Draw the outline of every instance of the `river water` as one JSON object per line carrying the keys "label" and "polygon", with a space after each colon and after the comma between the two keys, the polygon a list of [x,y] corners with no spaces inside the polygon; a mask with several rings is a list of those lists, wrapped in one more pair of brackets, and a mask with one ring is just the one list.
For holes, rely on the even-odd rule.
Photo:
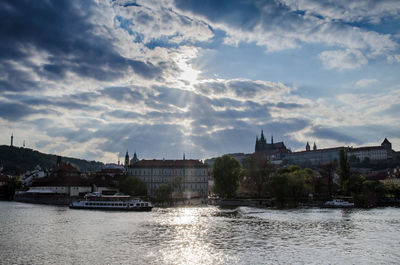
{"label": "river water", "polygon": [[0,264],[400,264],[400,208],[382,208],[366,210],[350,209],[318,209],[314,208],[290,210],[261,209],[244,207],[229,209],[221,209],[215,206],[183,208],[154,208],[152,212],[116,212],[73,210],[66,207],[39,205],[0,201]]}

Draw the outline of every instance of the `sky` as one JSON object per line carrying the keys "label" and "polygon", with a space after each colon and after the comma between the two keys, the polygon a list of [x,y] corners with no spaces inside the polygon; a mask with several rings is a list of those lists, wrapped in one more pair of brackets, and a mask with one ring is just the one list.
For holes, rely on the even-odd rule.
{"label": "sky", "polygon": [[360,146],[379,145],[386,136],[392,143],[395,150],[400,150],[400,8],[399,1],[350,0],[292,0],[256,1],[218,0],[74,1],[67,0],[29,1],[5,1],[0,2],[0,144],[9,145],[13,133],[15,146],[22,146],[25,140],[26,147],[49,153],[105,162],[115,162],[128,151],[131,156],[135,151],[140,159],[180,159],[185,154],[187,159],[203,159],[236,152],[253,153],[256,137],[263,130],[268,141],[273,134],[274,142],[283,141],[291,151],[304,150],[306,142],[315,143],[318,148],[341,146]]}

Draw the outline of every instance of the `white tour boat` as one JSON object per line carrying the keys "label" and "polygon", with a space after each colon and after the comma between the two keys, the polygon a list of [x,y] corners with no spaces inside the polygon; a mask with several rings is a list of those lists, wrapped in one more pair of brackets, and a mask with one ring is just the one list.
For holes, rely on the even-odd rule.
{"label": "white tour boat", "polygon": [[354,203],[345,201],[341,199],[335,199],[331,201],[327,201],[324,205],[325,207],[336,208],[350,208],[354,207]]}
{"label": "white tour boat", "polygon": [[70,204],[70,208],[75,209],[85,209],[108,210],[133,211],[150,211],[153,207],[151,203],[143,201],[139,199],[133,198],[127,195],[103,195],[99,193],[95,192],[96,193],[89,193],[84,196],[84,200],[75,201]]}

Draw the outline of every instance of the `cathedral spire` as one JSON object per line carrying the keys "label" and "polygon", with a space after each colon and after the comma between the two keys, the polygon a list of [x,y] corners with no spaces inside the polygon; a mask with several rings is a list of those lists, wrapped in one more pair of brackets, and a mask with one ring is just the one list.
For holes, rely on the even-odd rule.
{"label": "cathedral spire", "polygon": [[317,147],[315,142],[314,141],[313,149],[314,151],[317,150]]}
{"label": "cathedral spire", "polygon": [[274,143],[273,138],[273,134],[271,134],[271,145],[273,146]]}
{"label": "cathedral spire", "polygon": [[306,147],[306,151],[310,151],[310,146],[308,142],[307,141]]}
{"label": "cathedral spire", "polygon": [[263,134],[263,130],[262,128],[260,141],[265,141],[264,132]]}

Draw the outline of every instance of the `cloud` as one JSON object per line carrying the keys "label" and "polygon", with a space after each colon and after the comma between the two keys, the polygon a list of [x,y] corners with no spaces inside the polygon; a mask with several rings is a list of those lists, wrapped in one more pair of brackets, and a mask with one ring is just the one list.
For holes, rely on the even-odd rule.
{"label": "cloud", "polygon": [[[381,56],[391,63],[398,62],[398,38],[391,34],[392,30],[381,31],[379,21],[392,21],[398,19],[398,8],[386,1],[363,1],[360,5],[338,1],[202,1],[88,1],[74,2],[61,0],[53,2],[44,1],[39,3],[8,1],[0,3],[0,14],[4,23],[0,26],[0,123],[5,129],[26,137],[27,142],[35,142],[37,147],[48,151],[106,161],[124,155],[127,148],[131,151],[136,149],[142,158],[180,158],[185,151],[189,157],[202,158],[230,152],[253,152],[255,136],[262,128],[278,141],[283,139],[289,148],[300,146],[306,137],[320,138],[330,143],[341,144],[348,142],[365,143],[372,132],[383,135],[394,135],[397,119],[398,87],[386,88],[378,95],[367,94],[365,88],[356,94],[337,94],[328,99],[315,92],[312,99],[308,98],[297,82],[289,77],[284,82],[247,79],[228,74],[214,73],[221,78],[206,76],[198,59],[205,49],[216,53],[230,45],[229,49],[242,52],[241,43],[265,47],[268,59],[277,60],[284,49],[296,49],[300,53],[313,47],[311,56],[319,57],[327,69],[340,69],[335,74],[345,76],[344,70],[358,69]],[[360,87],[377,85],[384,81],[358,76],[347,83]],[[353,136],[354,131],[360,131],[357,137]],[[267,73],[264,79],[272,79]]]}
{"label": "cloud", "polygon": [[320,54],[319,57],[322,61],[327,69],[334,69],[336,68],[340,70],[355,69],[360,67],[368,63],[368,61],[363,55],[360,51],[347,49],[348,50],[343,50],[325,51]]}
{"label": "cloud", "polygon": [[340,20],[348,22],[366,22],[375,24],[380,22],[383,18],[392,17],[399,17],[400,13],[400,9],[396,2],[397,1],[387,0],[377,1],[369,0],[347,1],[343,0],[331,1],[305,0],[298,1],[292,0],[283,0],[283,2],[294,10],[306,10],[310,13],[334,20]]}
{"label": "cloud", "polygon": [[[162,68],[146,60],[122,56],[113,44],[113,40],[109,36],[98,33],[98,25],[93,24],[91,18],[96,15],[98,6],[91,2],[74,2],[60,0],[56,2],[42,2],[38,3],[7,1],[1,5],[0,14],[2,18],[2,26],[0,27],[1,49],[0,61],[7,66],[2,68],[3,72],[0,85],[0,90],[19,90],[36,89],[36,79],[61,80],[66,78],[70,74],[74,74],[82,78],[88,78],[100,81],[116,80],[132,72],[145,79],[152,79],[161,76]],[[22,71],[27,68],[31,71]]]}
{"label": "cloud", "polygon": [[367,87],[378,84],[380,82],[376,79],[360,79],[362,80],[359,80],[354,84],[358,87],[362,87],[360,88]]}
{"label": "cloud", "polygon": [[49,113],[49,111],[45,109],[37,109],[31,108],[31,107],[24,104],[13,102],[8,102],[0,101],[0,117],[6,120],[11,122],[15,122],[20,120],[25,117],[32,115],[42,113],[40,114],[44,114]]}
{"label": "cloud", "polygon": [[[322,44],[332,48],[340,48],[340,54],[347,53],[346,57],[351,56],[356,57],[358,63],[353,63],[354,59],[344,61],[344,69],[354,69],[368,62],[365,58],[374,58],[378,56],[389,56],[400,47],[391,34],[380,33],[372,30],[364,23],[352,24],[350,22],[368,21],[375,22],[390,15],[399,17],[399,8],[392,1],[383,1],[377,5],[370,1],[364,1],[359,5],[355,2],[350,4],[338,1],[320,3],[316,1],[228,1],[208,1],[204,2],[175,0],[175,5],[183,12],[207,21],[213,28],[217,28],[226,32],[225,44],[236,45],[242,42],[253,43],[266,47],[268,52],[273,52],[302,47],[305,44]],[[336,63],[328,64],[329,69],[336,68]],[[333,55],[329,49],[323,56]]]}
{"label": "cloud", "polygon": [[389,63],[399,63],[400,61],[400,54],[392,54],[394,55],[389,55],[387,58],[387,59]]}
{"label": "cloud", "polygon": [[362,142],[358,140],[358,139],[345,132],[341,132],[339,128],[333,128],[327,127],[317,126],[312,129],[312,132],[311,132],[306,135],[310,136],[315,137],[319,139],[328,139],[346,143],[356,143],[358,144]]}

